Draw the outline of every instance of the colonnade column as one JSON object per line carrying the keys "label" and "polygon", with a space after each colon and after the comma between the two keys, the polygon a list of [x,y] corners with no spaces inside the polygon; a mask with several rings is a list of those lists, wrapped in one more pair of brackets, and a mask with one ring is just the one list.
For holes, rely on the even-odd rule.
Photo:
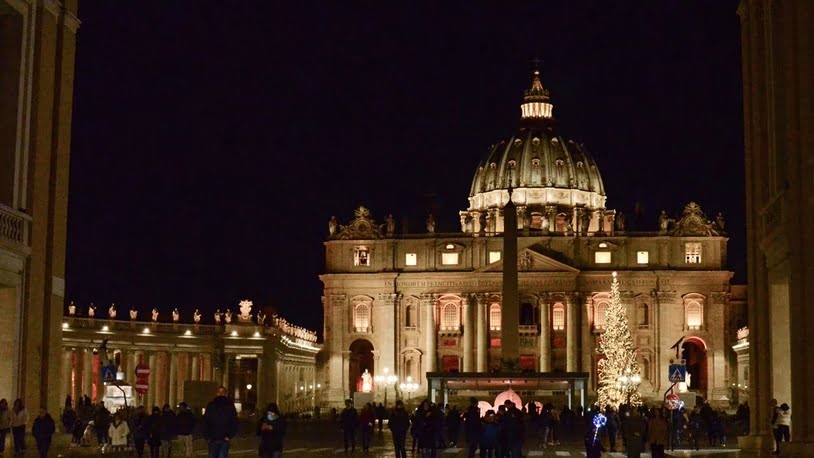
{"label": "colonnade column", "polygon": [[199,367],[199,358],[200,358],[198,354],[191,354],[189,355],[191,362],[190,366],[191,368],[190,378],[193,382],[199,380],[199,376],[200,372]]}
{"label": "colonnade column", "polygon": [[436,345],[437,335],[434,313],[436,297],[432,294],[426,294],[421,296],[424,303],[426,316],[425,321],[425,328],[426,348],[427,352],[426,359],[426,372],[432,372],[436,371],[437,351]]}
{"label": "colonnade column", "polygon": [[487,335],[486,312],[488,306],[486,295],[478,295],[476,303],[477,311],[477,366],[476,368],[477,372],[487,372],[487,350],[486,345]]}
{"label": "colonnade column", "polygon": [[72,393],[72,387],[71,378],[73,366],[72,356],[73,350],[71,349],[63,349],[62,368],[62,388],[64,392],[60,399],[64,400],[67,396],[71,396],[72,400],[75,399]]}
{"label": "colonnade column", "polygon": [[156,405],[157,396],[156,395],[158,387],[156,386],[157,374],[157,369],[156,364],[157,360],[157,356],[154,352],[150,352],[148,359],[148,364],[150,368],[149,382],[149,386],[147,394],[148,403],[147,404],[149,410],[152,406]]}
{"label": "colonnade column", "polygon": [[91,349],[84,349],[82,354],[83,356],[83,362],[82,369],[83,367],[82,388],[83,392],[82,395],[86,395],[90,398],[92,395],[92,369],[93,353]]}
{"label": "colonnade column", "polygon": [[168,356],[170,360],[169,363],[169,391],[168,402],[173,409],[176,405],[177,387],[177,380],[176,373],[177,369],[176,360],[177,354],[174,352],[169,352]]}
{"label": "colonnade column", "polygon": [[592,369],[593,363],[594,348],[591,331],[590,313],[592,298],[585,298],[585,302],[580,305],[581,341],[581,352],[582,358],[581,371],[589,373],[589,378],[593,378],[594,374]]}
{"label": "colonnade column", "polygon": [[229,370],[230,363],[230,359],[228,355],[225,355],[224,360],[224,364],[222,378],[222,384],[225,388],[226,387],[228,393],[229,385],[229,376],[230,368]]}
{"label": "colonnade column", "polygon": [[474,372],[476,367],[475,362],[474,348],[476,331],[475,316],[475,309],[476,305],[472,299],[466,297],[462,299],[462,304],[464,311],[464,339],[463,346],[464,350],[463,369],[464,372]]}
{"label": "colonnade column", "polygon": [[567,358],[566,363],[566,372],[576,372],[578,368],[577,353],[577,319],[578,315],[576,311],[578,300],[575,293],[569,293],[566,297],[567,307],[566,328],[566,338],[567,342],[566,353]]}
{"label": "colonnade column", "polygon": [[[258,408],[265,405],[267,401],[265,396],[262,390],[263,388],[263,369],[262,364],[263,354],[257,356],[256,361],[257,361],[256,378],[255,385],[254,389],[256,394],[256,404]],[[313,385],[312,394],[315,387],[317,386]]]}
{"label": "colonnade column", "polygon": [[540,325],[539,356],[539,368],[540,372],[550,372],[550,360],[551,329],[550,318],[550,307],[547,293],[542,293],[539,304],[540,317],[539,321]]}

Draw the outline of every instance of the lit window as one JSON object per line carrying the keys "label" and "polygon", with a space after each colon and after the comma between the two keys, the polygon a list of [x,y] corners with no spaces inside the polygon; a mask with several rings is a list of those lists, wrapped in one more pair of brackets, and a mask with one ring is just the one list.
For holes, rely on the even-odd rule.
{"label": "lit window", "polygon": [[489,254],[489,264],[494,263],[500,261],[501,257],[501,251],[490,251]]}
{"label": "lit window", "polygon": [[598,246],[601,248],[607,248],[608,246],[608,244],[604,242],[601,243],[600,242]]}
{"label": "lit window", "polygon": [[405,265],[408,266],[416,266],[417,264],[417,254],[415,253],[407,253],[405,256]]}
{"label": "lit window", "polygon": [[442,330],[455,330],[459,328],[459,324],[458,309],[457,305],[453,303],[448,303],[443,306],[442,312],[442,316],[441,325]]}
{"label": "lit window", "polygon": [[501,310],[499,304],[492,304],[489,309],[489,319],[490,329],[496,331],[501,330]]}
{"label": "lit window", "polygon": [[594,308],[594,329],[604,329],[605,323],[607,303],[608,302],[602,301],[596,304]]}
{"label": "lit window", "polygon": [[445,245],[445,249],[450,250],[454,250],[455,247],[454,244],[450,244],[452,243]]}
{"label": "lit window", "polygon": [[370,324],[370,308],[368,304],[363,303],[356,306],[354,310],[354,327],[356,332],[368,332]]}
{"label": "lit window", "polygon": [[607,251],[596,251],[595,254],[595,263],[598,264],[610,264],[611,262],[611,252]]}
{"label": "lit window", "polygon": [[637,263],[640,264],[648,264],[649,260],[649,252],[647,251],[638,251],[637,254]]}
{"label": "lit window", "polygon": [[699,330],[703,323],[703,311],[702,307],[700,303],[696,301],[689,301],[686,306],[686,322],[688,329],[693,330]]}
{"label": "lit window", "polygon": [[358,246],[354,248],[354,266],[370,266],[370,255],[369,248],[365,246]]}
{"label": "lit window", "polygon": [[685,259],[686,263],[701,263],[701,243],[697,242],[685,243]]}
{"label": "lit window", "polygon": [[455,252],[451,252],[453,253],[442,253],[441,256],[442,265],[458,265],[459,263],[459,254]]}
{"label": "lit window", "polygon": [[555,303],[552,309],[552,328],[555,330],[563,330],[565,325],[565,306],[561,303]]}

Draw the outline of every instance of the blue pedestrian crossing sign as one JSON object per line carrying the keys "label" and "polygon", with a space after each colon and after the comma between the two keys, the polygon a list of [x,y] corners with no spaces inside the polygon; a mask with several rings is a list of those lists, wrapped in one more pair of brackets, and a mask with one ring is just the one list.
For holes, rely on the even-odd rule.
{"label": "blue pedestrian crossing sign", "polygon": [[671,364],[668,371],[669,377],[669,381],[675,383],[681,382],[685,382],[686,376],[686,366],[684,365]]}

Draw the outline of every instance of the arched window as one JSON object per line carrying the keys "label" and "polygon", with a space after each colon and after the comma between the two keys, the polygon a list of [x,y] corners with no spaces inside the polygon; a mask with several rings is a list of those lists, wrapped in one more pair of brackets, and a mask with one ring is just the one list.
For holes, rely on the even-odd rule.
{"label": "arched window", "polygon": [[408,304],[405,309],[405,326],[408,328],[413,328],[417,327],[417,317],[416,308],[413,304]]}
{"label": "arched window", "polygon": [[523,303],[520,307],[520,320],[519,325],[535,325],[534,312],[534,306],[529,303]]}
{"label": "arched window", "polygon": [[650,375],[650,360],[645,358],[640,361],[641,370],[641,374],[640,375],[643,380],[649,380],[650,378],[649,373]]}
{"label": "arched window", "polygon": [[405,379],[408,377],[412,377],[413,375],[413,362],[412,358],[410,358],[405,361],[405,371],[404,375]]}
{"label": "arched window", "polygon": [[638,307],[638,324],[641,326],[645,326],[649,325],[649,305],[646,303],[641,303]]}
{"label": "arched window", "polygon": [[686,324],[687,328],[691,330],[695,330],[700,329],[703,324],[703,310],[702,306],[699,302],[694,300],[691,300],[686,303],[685,309],[686,313]]}
{"label": "arched window", "polygon": [[565,325],[565,307],[563,304],[558,302],[553,305],[552,310],[552,326],[553,330],[563,330]]}
{"label": "arched window", "polygon": [[602,301],[596,303],[594,307],[594,329],[604,329],[605,323],[607,303],[608,302]]}
{"label": "arched window", "polygon": [[458,329],[460,324],[459,320],[458,307],[455,303],[448,303],[443,306],[442,312],[441,325],[442,330],[453,330]]}
{"label": "arched window", "polygon": [[489,318],[490,330],[498,331],[501,330],[501,310],[499,304],[492,304],[489,309]]}
{"label": "arched window", "polygon": [[357,305],[354,309],[354,328],[356,332],[369,332],[370,324],[370,306],[366,303],[362,303]]}

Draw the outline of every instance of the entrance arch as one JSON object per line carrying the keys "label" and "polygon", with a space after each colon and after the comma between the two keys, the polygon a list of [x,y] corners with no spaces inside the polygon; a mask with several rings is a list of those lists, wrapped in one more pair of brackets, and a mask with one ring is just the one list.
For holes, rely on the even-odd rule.
{"label": "entrance arch", "polygon": [[702,339],[695,337],[691,337],[686,339],[682,345],[682,358],[685,359],[687,371],[690,376],[690,385],[688,389],[696,392],[706,398],[707,388],[708,388],[707,379],[708,375],[707,358],[707,348],[706,344]]}
{"label": "entrance arch", "polygon": [[349,358],[349,381],[348,385],[351,393],[356,392],[359,379],[366,369],[372,377],[374,374],[374,363],[373,352],[374,348],[371,342],[365,339],[358,339],[353,342],[349,348],[350,353]]}

